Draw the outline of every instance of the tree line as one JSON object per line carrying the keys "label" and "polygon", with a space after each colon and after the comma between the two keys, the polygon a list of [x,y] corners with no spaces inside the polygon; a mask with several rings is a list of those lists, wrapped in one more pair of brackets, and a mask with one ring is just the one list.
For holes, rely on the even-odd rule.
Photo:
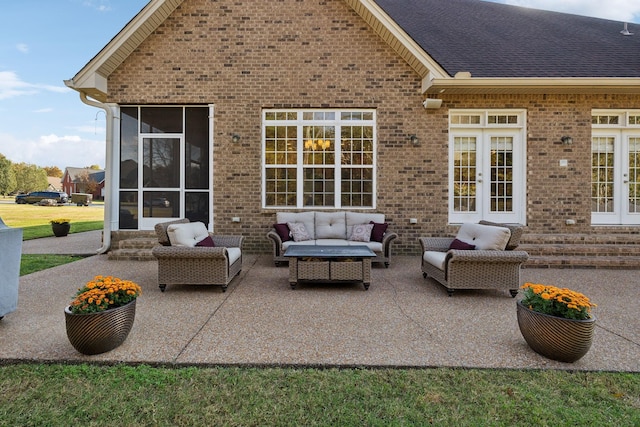
{"label": "tree line", "polygon": [[2,154],[0,152],[0,194],[5,195],[16,193],[24,193],[34,191],[46,190],[48,186],[48,176],[62,177],[63,173],[57,166],[45,167],[41,167],[31,164],[23,163],[13,163]]}

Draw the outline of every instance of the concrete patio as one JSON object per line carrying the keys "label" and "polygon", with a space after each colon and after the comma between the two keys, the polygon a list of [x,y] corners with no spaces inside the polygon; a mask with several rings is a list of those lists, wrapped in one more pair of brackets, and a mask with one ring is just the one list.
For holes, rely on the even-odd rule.
{"label": "concrete patio", "polygon": [[[95,255],[79,261],[21,277],[18,309],[0,321],[0,358],[5,362],[56,362],[143,363],[155,365],[197,365],[443,367],[590,370],[640,372],[640,318],[635,307],[638,291],[637,270],[575,269],[523,269],[522,280],[565,286],[584,293],[596,304],[597,324],[592,348],[582,359],[572,364],[551,361],[532,351],[521,336],[517,325],[515,300],[505,291],[459,291],[451,298],[440,284],[422,277],[418,256],[393,256],[391,268],[373,267],[371,288],[366,292],[359,284],[333,285],[300,285],[295,291],[289,288],[287,267],[275,268],[270,255],[245,255],[243,270],[223,294],[218,287],[190,286],[169,286],[164,294],[157,287],[157,265],[155,261],[109,261],[106,255]],[[111,275],[132,280],[141,285],[144,294],[138,300],[135,324],[129,336],[122,346],[110,352],[93,356],[85,356],[75,351],[66,337],[63,309],[78,288],[97,274]],[[61,238],[40,239],[23,243],[23,253],[89,253],[100,246],[100,235],[93,232]]]}

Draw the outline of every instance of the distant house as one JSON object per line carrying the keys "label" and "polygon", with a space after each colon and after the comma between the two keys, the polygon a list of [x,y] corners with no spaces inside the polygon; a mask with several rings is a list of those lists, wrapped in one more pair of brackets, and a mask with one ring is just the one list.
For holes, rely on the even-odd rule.
{"label": "distant house", "polygon": [[61,178],[59,177],[55,177],[49,176],[47,177],[48,181],[48,185],[47,190],[50,191],[62,191],[62,185]]}
{"label": "distant house", "polygon": [[67,167],[62,178],[62,188],[66,193],[70,195],[74,193],[85,193],[92,194],[94,200],[100,200],[104,199],[105,171],[96,169],[86,168]]}
{"label": "distant house", "polygon": [[640,226],[640,29],[638,25],[475,0],[295,0],[263,1],[152,0],[65,85],[79,92],[82,102],[105,110],[107,118],[107,178],[106,232],[153,230],[155,223],[183,217],[203,221],[218,234],[243,234],[248,251],[270,251],[267,235],[278,211],[351,210],[382,212],[400,237],[395,248],[403,254],[419,250],[417,237],[453,233],[460,223],[484,220],[525,224],[531,233],[558,234],[612,233],[637,234]]}

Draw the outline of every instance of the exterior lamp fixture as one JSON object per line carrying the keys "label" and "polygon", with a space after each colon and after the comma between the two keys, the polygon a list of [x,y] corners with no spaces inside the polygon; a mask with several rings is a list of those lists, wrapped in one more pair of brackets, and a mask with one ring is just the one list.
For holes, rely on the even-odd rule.
{"label": "exterior lamp fixture", "polygon": [[561,142],[565,145],[570,145],[574,142],[573,141],[572,137],[568,136],[562,136],[561,138]]}
{"label": "exterior lamp fixture", "polygon": [[231,139],[233,143],[238,143],[240,140],[240,135],[235,133],[231,135],[233,136],[232,137]]}
{"label": "exterior lamp fixture", "polygon": [[420,144],[419,138],[414,134],[413,134],[409,136],[409,138],[413,146],[419,146]]}

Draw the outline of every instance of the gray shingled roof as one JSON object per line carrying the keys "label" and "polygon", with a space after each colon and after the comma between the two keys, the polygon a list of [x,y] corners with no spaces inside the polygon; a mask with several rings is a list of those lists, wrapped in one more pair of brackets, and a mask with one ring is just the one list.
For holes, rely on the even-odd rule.
{"label": "gray shingled roof", "polygon": [[640,25],[629,23],[628,28],[634,35],[622,36],[623,22],[539,10],[475,0],[376,0],[377,4],[392,18],[436,61],[452,76],[461,71],[469,72],[476,77],[640,77]]}

